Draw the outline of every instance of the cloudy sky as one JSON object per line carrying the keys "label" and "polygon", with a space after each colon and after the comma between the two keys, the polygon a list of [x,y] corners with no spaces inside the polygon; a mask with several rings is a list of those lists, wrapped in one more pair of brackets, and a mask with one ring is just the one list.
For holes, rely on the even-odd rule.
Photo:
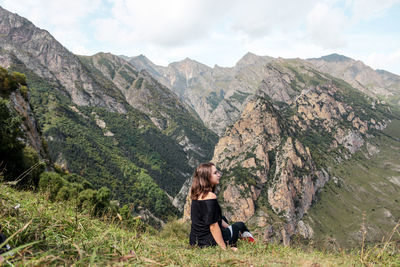
{"label": "cloudy sky", "polygon": [[400,0],[348,0],[344,1],[332,0],[321,1],[307,0],[245,0],[111,0],[0,0],[0,5],[10,11],[27,18],[37,26],[47,30],[68,49],[77,54],[91,55],[101,51],[132,56],[143,54],[157,64],[163,65],[189,57],[210,66],[233,66],[245,53],[250,52],[260,55],[289,58],[297,57],[301,58],[318,57],[332,53],[339,53],[362,61],[373,68],[384,69],[400,75]]}

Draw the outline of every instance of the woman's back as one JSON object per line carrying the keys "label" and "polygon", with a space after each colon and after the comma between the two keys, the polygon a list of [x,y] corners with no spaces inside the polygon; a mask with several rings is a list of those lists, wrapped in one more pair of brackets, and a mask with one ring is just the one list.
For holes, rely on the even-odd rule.
{"label": "woman's back", "polygon": [[210,224],[216,223],[217,221],[222,230],[222,214],[220,206],[216,198],[203,198],[205,199],[192,200],[191,211],[191,217],[192,225],[191,223],[190,242],[191,245],[195,245],[196,243],[200,246],[217,245],[211,233],[210,228]]}

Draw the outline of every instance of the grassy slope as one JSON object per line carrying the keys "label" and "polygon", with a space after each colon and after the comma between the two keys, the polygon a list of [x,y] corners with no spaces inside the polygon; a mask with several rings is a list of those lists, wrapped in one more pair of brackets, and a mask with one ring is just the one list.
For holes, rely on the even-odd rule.
{"label": "grassy slope", "polygon": [[[331,175],[340,178],[337,184],[331,179],[318,196],[317,201],[308,214],[304,218],[316,231],[316,239],[330,240],[340,246],[349,247],[359,244],[362,237],[360,229],[363,222],[363,212],[365,212],[364,223],[366,227],[366,241],[381,240],[382,236],[387,235],[400,218],[400,184],[392,178],[400,180],[400,120],[395,120],[382,132],[387,135],[379,135],[367,141],[378,147],[380,152],[373,155],[368,159],[364,156],[368,154],[365,144],[350,160],[336,164],[331,164]],[[392,216],[387,216],[385,210],[389,210]],[[400,241],[400,235],[396,234],[395,238]]]}
{"label": "grassy slope", "polygon": [[[91,217],[83,213],[75,213],[72,203],[57,202],[51,203],[46,200],[46,195],[29,192],[17,191],[1,184],[0,189],[0,202],[3,207],[0,211],[0,223],[5,234],[10,236],[31,221],[26,228],[13,237],[8,243],[14,248],[37,241],[39,242],[17,250],[13,259],[9,258],[4,254],[1,256],[17,265],[75,264],[79,266],[86,266],[90,264],[100,266],[125,264],[143,266],[143,265],[160,266],[172,265],[189,266],[266,266],[280,266],[284,265],[297,266],[349,266],[360,265],[359,257],[356,252],[340,252],[332,253],[320,251],[312,248],[304,249],[292,247],[284,247],[280,245],[250,244],[239,241],[238,245],[239,253],[230,250],[226,251],[211,247],[203,249],[195,248],[190,248],[188,244],[189,224],[182,224],[176,221],[169,223],[160,234],[150,227],[145,230],[137,230],[133,227],[129,228],[122,226],[118,218],[99,219]],[[388,265],[396,265],[396,257],[387,257],[377,263]],[[18,211],[14,208],[17,204],[21,205]]]}

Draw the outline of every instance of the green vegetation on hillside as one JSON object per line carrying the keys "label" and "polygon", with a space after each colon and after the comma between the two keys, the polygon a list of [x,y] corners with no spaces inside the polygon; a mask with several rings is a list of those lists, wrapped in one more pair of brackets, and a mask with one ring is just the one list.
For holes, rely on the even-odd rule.
{"label": "green vegetation on hillside", "polygon": [[7,91],[12,91],[17,89],[21,87],[22,86],[26,86],[26,78],[24,74],[15,71],[10,73],[7,69],[0,67],[0,92],[3,93]]}
{"label": "green vegetation on hillside", "polygon": [[[51,158],[61,164],[66,162],[69,171],[84,176],[97,190],[106,185],[111,191],[111,199],[119,200],[121,204],[133,204],[136,212],[142,208],[147,208],[159,218],[165,219],[169,216],[179,214],[178,210],[173,206],[167,196],[161,188],[172,194],[177,192],[184,180],[172,170],[176,159],[185,159],[185,152],[176,150],[178,146],[175,141],[169,139],[159,132],[145,115],[130,108],[128,114],[118,114],[109,112],[101,108],[77,107],[82,115],[73,110],[71,100],[58,89],[56,84],[51,84],[21,66],[14,66],[24,71],[30,90],[30,102],[38,121],[39,126],[48,141]],[[105,130],[96,125],[95,116],[92,112],[98,114],[107,124],[108,129],[116,135],[113,137],[105,136]],[[20,174],[26,169],[19,167]]]}
{"label": "green vegetation on hillside", "polygon": [[[124,89],[141,91],[146,95],[146,99],[138,99],[134,101],[145,107],[146,114],[163,122],[167,127],[161,132],[170,137],[175,139],[183,134],[188,137],[191,142],[195,144],[201,144],[203,152],[206,154],[204,158],[211,158],[213,147],[218,139],[217,135],[205,127],[203,123],[195,112],[181,103],[176,95],[158,81],[154,79],[144,71],[137,72],[128,62],[113,62],[109,59],[113,57],[100,52],[98,55],[92,57],[82,56],[78,57],[92,76],[104,83],[112,83],[115,78],[118,83],[122,83],[121,78],[125,79]],[[103,76],[104,69],[100,67],[104,65],[107,71]],[[95,57],[101,57],[95,65]],[[219,93],[223,98],[223,90]]]}
{"label": "green vegetation on hillside", "polygon": [[[163,190],[172,195],[177,194],[186,177],[181,173],[192,173],[188,165],[186,154],[172,137],[166,135],[157,129],[146,115],[128,106],[128,114],[119,114],[110,112],[103,108],[79,107],[74,106],[67,94],[60,89],[58,84],[53,84],[39,77],[21,65],[17,65],[12,68],[25,73],[27,82],[22,82],[29,85],[30,97],[29,101],[36,116],[39,127],[48,141],[49,152],[53,161],[61,165],[65,164],[69,171],[78,174],[86,179],[93,185],[93,189],[99,189],[104,186],[110,189],[110,199],[118,200],[122,206],[128,204],[133,206],[133,212],[137,212],[142,209],[147,209],[157,217],[165,220],[169,217],[178,215],[179,211],[175,208]],[[30,167],[38,162],[38,157],[36,152],[22,144],[18,139],[22,134],[19,127],[22,119],[8,109],[8,100],[2,99],[0,104],[2,116],[1,127],[5,134],[2,134],[2,164],[7,163],[6,180],[13,180]],[[32,180],[31,186],[37,187],[43,166],[30,174],[33,179],[24,178],[24,181]],[[96,118],[100,118],[106,122],[107,128],[102,130],[96,123]],[[197,131],[196,126],[188,125],[183,126]],[[106,136],[106,131],[111,131],[115,136]],[[205,138],[204,143],[210,144]],[[16,142],[10,142],[11,138]]]}
{"label": "green vegetation on hillside", "polygon": [[211,107],[210,112],[211,112],[216,109],[219,104],[224,98],[224,94],[223,90],[220,90],[220,94],[217,95],[217,93],[213,91],[209,93],[209,94],[206,98],[207,101]]}

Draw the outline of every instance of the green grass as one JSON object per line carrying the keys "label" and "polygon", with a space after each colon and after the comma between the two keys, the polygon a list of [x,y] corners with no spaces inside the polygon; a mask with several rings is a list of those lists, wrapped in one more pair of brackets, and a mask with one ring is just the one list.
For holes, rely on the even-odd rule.
{"label": "green grass", "polygon": [[[264,244],[261,240],[261,236],[256,236],[257,244],[246,243],[240,240],[238,244],[238,251],[227,250],[223,251],[219,247],[193,248],[189,246],[188,239],[190,226],[188,222],[183,223],[177,220],[169,221],[161,232],[157,232],[151,227],[127,226],[117,217],[94,218],[87,213],[77,213],[72,202],[49,202],[45,194],[28,191],[17,191],[1,183],[0,188],[0,202],[2,206],[0,210],[0,223],[2,230],[7,236],[11,237],[8,242],[14,250],[13,257],[6,253],[1,254],[0,264],[20,266],[31,265],[55,265],[98,266],[237,266],[361,266],[362,262],[358,251],[347,252],[343,251],[330,252],[308,246],[291,246],[285,247],[278,244]],[[378,265],[395,266],[399,261],[398,257],[385,254],[384,260],[378,261],[374,258],[364,263],[377,263]],[[21,204],[19,209],[14,208],[17,204]],[[365,250],[366,254],[371,250]]]}

